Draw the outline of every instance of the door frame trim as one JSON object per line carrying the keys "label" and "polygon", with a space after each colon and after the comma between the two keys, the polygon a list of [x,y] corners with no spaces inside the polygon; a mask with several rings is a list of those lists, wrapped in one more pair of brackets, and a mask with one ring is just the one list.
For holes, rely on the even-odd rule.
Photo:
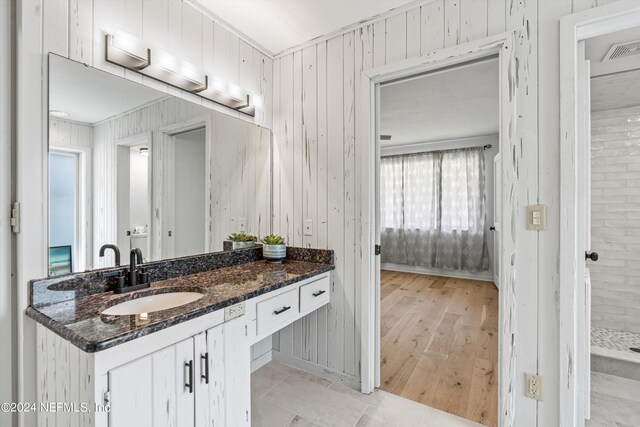
{"label": "door frame trim", "polygon": [[[515,32],[506,32],[498,35],[440,50],[424,56],[405,60],[362,71],[361,94],[356,111],[361,136],[356,143],[360,156],[361,172],[358,176],[357,187],[360,192],[360,224],[361,238],[360,263],[362,306],[360,321],[361,325],[361,392],[370,394],[379,384],[380,348],[380,321],[379,306],[380,284],[376,274],[377,261],[374,252],[376,241],[376,158],[379,151],[379,141],[377,137],[377,89],[381,83],[441,69],[496,55],[499,59],[500,115],[500,153],[503,165],[512,163],[510,158],[517,136],[513,134],[511,126],[516,117],[517,94],[512,83],[515,58]],[[499,400],[498,405],[499,425],[510,426],[515,418],[516,397],[517,388],[512,385],[517,381],[515,367],[516,351],[513,341],[499,339]],[[516,310],[515,292],[500,292],[499,337],[512,336],[515,329],[514,316],[505,315]],[[506,278],[514,275],[514,264],[502,262],[515,254],[514,230],[506,229],[501,235],[500,273],[501,289],[507,289]],[[512,223],[515,214],[513,198],[509,196],[509,191],[502,191],[501,217],[504,224]],[[501,182],[512,189],[518,179],[513,168],[503,168]],[[537,354],[537,343],[531,342],[534,348],[522,349],[532,354]]]}
{"label": "door frame trim", "polygon": [[610,4],[562,17],[560,23],[560,132],[561,144],[560,163],[561,167],[560,188],[560,292],[559,296],[560,342],[559,351],[560,373],[560,425],[569,427],[583,425],[585,420],[578,420],[579,406],[584,404],[578,379],[582,373],[576,370],[578,328],[585,326],[586,318],[578,318],[577,270],[579,262],[584,262],[584,258],[578,253],[577,242],[578,231],[577,216],[578,143],[577,138],[579,121],[577,104],[578,64],[577,49],[579,41],[620,30],[640,26],[640,4],[633,0],[623,0]]}

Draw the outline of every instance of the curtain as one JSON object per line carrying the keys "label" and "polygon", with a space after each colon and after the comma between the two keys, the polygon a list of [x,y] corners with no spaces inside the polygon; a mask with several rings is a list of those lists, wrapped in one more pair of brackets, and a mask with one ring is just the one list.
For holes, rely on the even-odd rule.
{"label": "curtain", "polygon": [[486,207],[484,154],[482,148],[465,149],[431,152],[399,156],[383,157],[380,164],[381,252],[381,262],[393,263],[450,270],[483,271],[489,268],[485,223]]}

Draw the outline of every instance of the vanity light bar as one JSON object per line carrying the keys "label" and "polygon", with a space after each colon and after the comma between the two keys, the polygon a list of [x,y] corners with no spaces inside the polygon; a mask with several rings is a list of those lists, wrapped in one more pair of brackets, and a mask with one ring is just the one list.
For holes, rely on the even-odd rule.
{"label": "vanity light bar", "polygon": [[178,59],[164,50],[154,48],[153,57],[151,49],[145,47],[139,42],[125,34],[121,35],[106,34],[106,61],[140,73],[183,90],[190,92],[253,117],[256,113],[256,109],[262,109],[262,97],[253,94],[235,85],[218,78],[211,78],[204,72],[194,65]]}
{"label": "vanity light bar", "polygon": [[106,44],[105,60],[111,64],[119,65],[132,70],[139,71],[147,67],[151,64],[151,50],[141,46],[131,39],[126,36],[108,34],[105,36]]}
{"label": "vanity light bar", "polygon": [[179,60],[165,51],[159,50],[154,50],[153,57],[153,64],[142,71],[143,74],[189,92],[198,93],[208,88],[208,76],[192,64]]}

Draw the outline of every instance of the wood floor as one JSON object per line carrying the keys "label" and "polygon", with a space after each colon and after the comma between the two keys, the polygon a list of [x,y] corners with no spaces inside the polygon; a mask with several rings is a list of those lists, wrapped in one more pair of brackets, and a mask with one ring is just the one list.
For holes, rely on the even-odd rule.
{"label": "wood floor", "polygon": [[490,282],[395,272],[382,270],[381,275],[381,389],[488,426],[497,426],[498,388],[498,292],[494,284]]}

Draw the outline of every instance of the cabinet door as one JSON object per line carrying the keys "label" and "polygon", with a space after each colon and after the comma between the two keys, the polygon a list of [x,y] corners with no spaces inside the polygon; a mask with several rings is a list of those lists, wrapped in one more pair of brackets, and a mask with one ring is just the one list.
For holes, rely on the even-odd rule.
{"label": "cabinet door", "polygon": [[226,426],[225,417],[225,404],[224,329],[223,325],[219,325],[196,337],[196,356],[199,360],[198,366],[199,370],[197,378],[196,403],[196,427],[222,427]]}
{"label": "cabinet door", "polygon": [[226,425],[230,427],[241,426],[249,426],[251,418],[251,401],[250,374],[251,370],[250,363],[250,347],[247,335],[248,329],[246,315],[227,322],[223,325],[224,341],[225,399],[225,409]]}
{"label": "cabinet door", "polygon": [[[194,427],[195,388],[192,392],[186,386],[189,382],[189,369],[185,364],[193,360],[194,348],[193,338],[190,338],[177,344],[158,351],[117,368],[111,370],[108,374],[109,389],[111,397],[111,410],[109,414],[109,427],[126,427],[130,426],[143,427],[172,427],[177,426]],[[195,377],[195,365],[192,371]]]}

